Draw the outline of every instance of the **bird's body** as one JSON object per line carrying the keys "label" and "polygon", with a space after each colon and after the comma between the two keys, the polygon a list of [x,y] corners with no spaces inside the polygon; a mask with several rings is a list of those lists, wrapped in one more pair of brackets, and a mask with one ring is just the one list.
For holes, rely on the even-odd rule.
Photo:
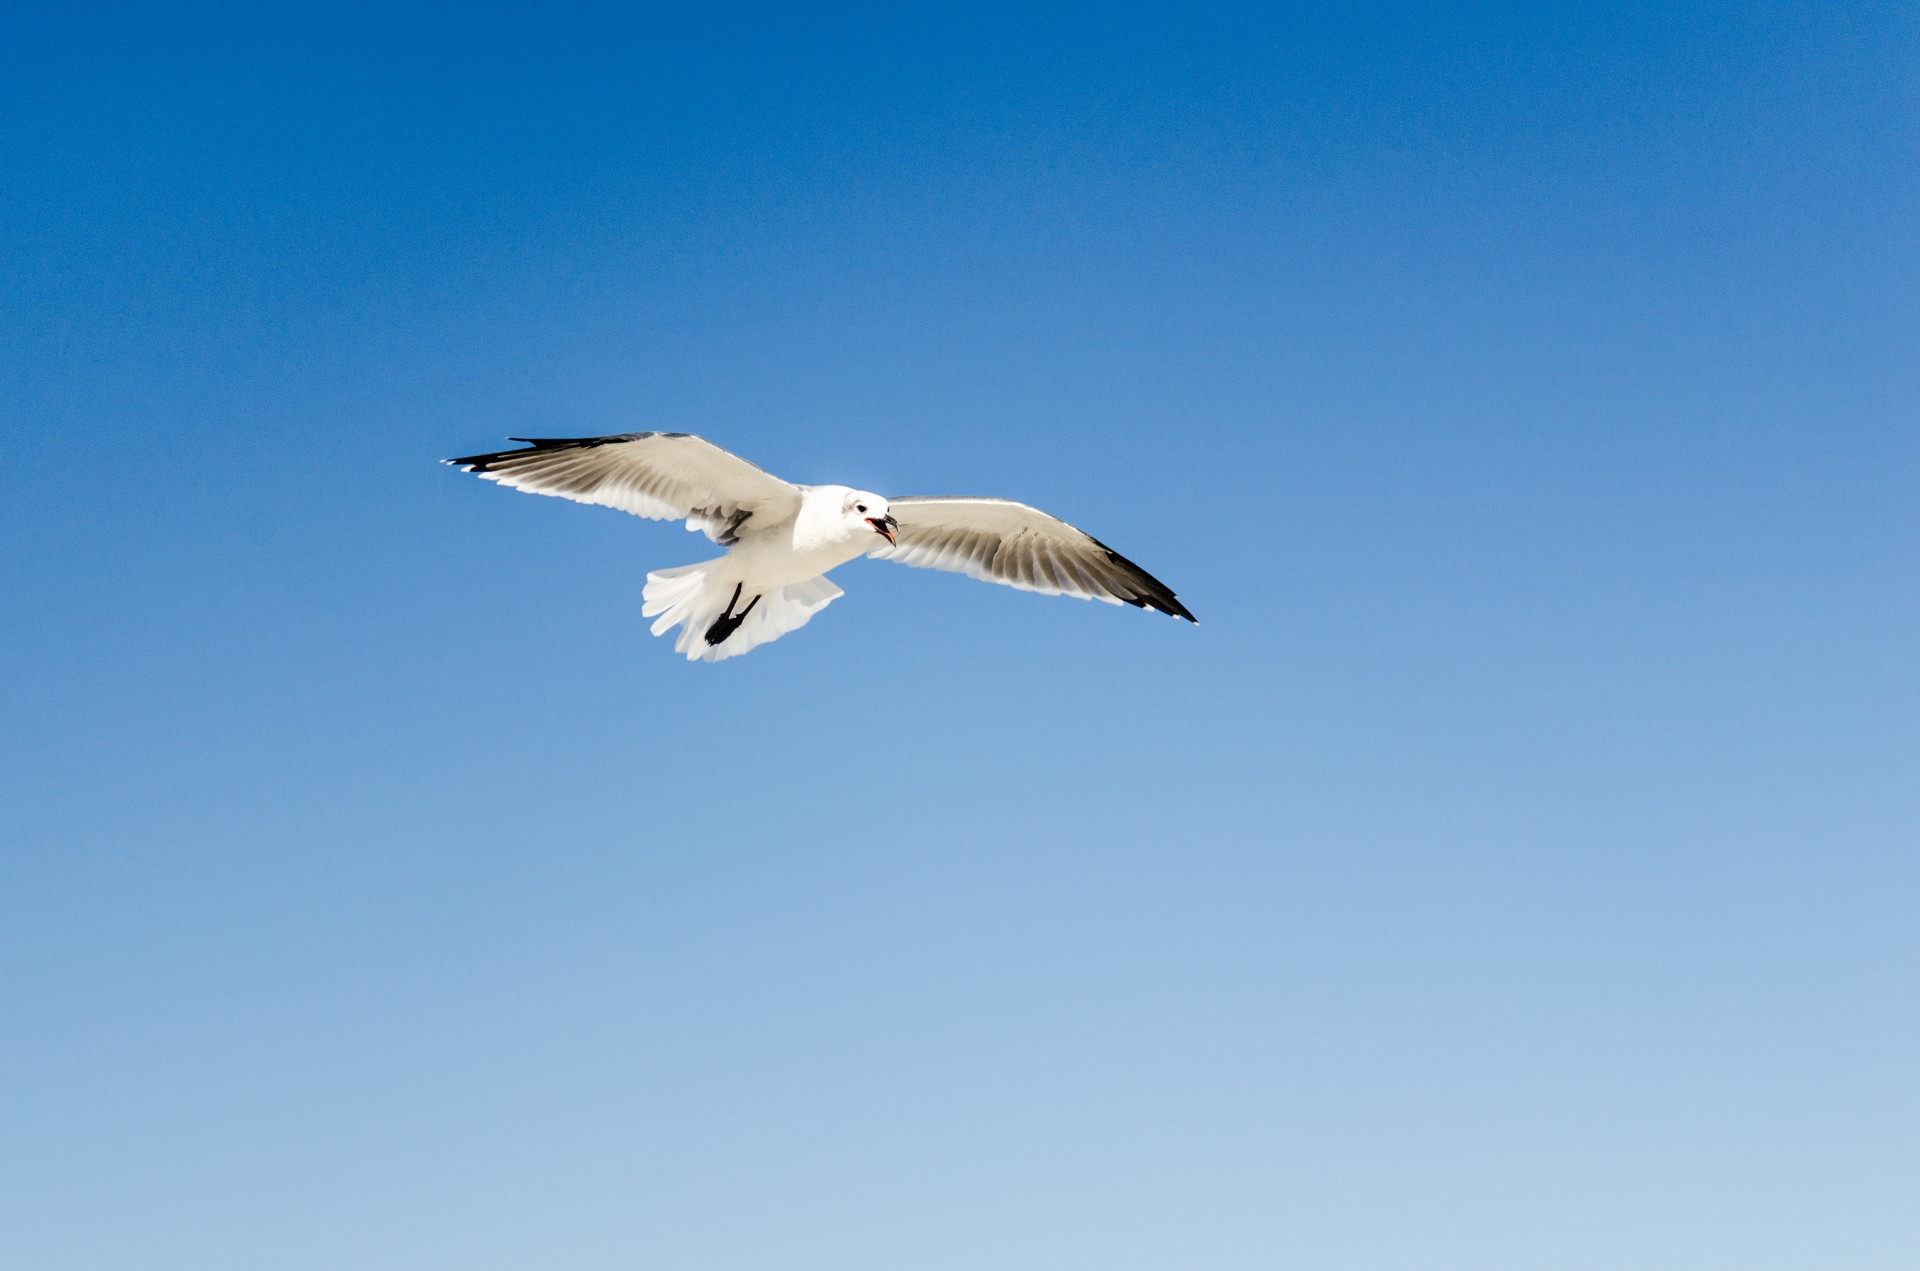
{"label": "bird's body", "polygon": [[527,439],[530,448],[449,460],[458,467],[514,488],[608,506],[656,519],[682,519],[728,549],[714,560],[649,573],[642,606],[656,636],[680,626],[675,648],[690,659],[716,661],[742,653],[800,627],[843,592],[823,575],[863,554],[953,571],[1029,590],[1131,604],[1196,621],[1168,588],[1095,539],[1037,510],[1005,500],[966,498],[886,498],[841,485],[792,485],[689,433],[637,433],[581,439]]}
{"label": "bird's body", "polygon": [[[802,488],[801,504],[793,516],[757,526],[749,520],[723,560],[756,579],[774,585],[807,581],[871,551],[875,545],[875,530],[861,521],[849,521],[838,514],[849,498],[859,493],[846,486],[825,485]],[[886,515],[883,500],[877,514]]]}

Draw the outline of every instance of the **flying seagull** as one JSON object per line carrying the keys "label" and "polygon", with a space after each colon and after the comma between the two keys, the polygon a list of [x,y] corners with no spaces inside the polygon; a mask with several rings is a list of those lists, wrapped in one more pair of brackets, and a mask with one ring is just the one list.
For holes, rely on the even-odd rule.
{"label": "flying seagull", "polygon": [[1025,590],[1127,604],[1198,622],[1170,589],[1128,560],[1071,525],[1021,503],[989,498],[915,496],[894,499],[840,485],[791,484],[693,434],[643,432],[577,439],[509,438],[528,447],[444,461],[501,485],[663,520],[679,519],[729,550],[717,559],[648,573],[642,612],[656,637],[680,626],[675,648],[690,660],[716,661],[747,652],[800,627],[844,592],[823,575],[860,555],[960,573]]}

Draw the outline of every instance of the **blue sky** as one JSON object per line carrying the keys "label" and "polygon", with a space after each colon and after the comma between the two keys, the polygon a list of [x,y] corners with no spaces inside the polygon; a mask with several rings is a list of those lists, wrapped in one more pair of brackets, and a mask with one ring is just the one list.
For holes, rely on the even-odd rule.
{"label": "blue sky", "polygon": [[[989,9],[939,9],[68,9],[10,13],[0,43],[0,407],[9,458],[0,567],[0,1262],[25,1268],[1499,1268],[1910,1267],[1920,1256],[1919,730],[1915,19],[1895,5]],[[636,430],[694,430],[794,480],[1026,499],[1081,524],[1175,586],[1202,626],[859,561],[835,575],[848,594],[800,634],[723,666],[687,666],[638,617],[644,573],[707,551],[680,528],[503,492],[434,463],[521,436]]]}

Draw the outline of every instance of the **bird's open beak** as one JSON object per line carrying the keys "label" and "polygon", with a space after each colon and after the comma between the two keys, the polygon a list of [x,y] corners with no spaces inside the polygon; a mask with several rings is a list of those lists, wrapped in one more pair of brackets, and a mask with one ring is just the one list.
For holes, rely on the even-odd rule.
{"label": "bird's open beak", "polygon": [[891,545],[897,545],[897,538],[895,532],[899,523],[893,516],[889,515],[883,518],[867,518],[869,523],[877,532],[885,537]]}

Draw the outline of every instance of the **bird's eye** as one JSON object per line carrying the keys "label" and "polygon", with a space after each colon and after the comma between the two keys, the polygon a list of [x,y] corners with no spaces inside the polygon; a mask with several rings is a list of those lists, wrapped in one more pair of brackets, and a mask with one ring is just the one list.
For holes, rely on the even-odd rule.
{"label": "bird's eye", "polygon": [[864,514],[868,511],[866,505],[857,505],[857,511]]}

